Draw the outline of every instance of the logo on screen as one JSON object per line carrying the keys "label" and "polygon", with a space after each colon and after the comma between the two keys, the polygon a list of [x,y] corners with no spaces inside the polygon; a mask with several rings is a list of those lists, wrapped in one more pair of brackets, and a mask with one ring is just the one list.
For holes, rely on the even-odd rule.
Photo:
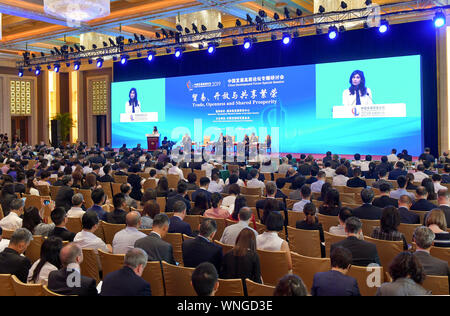
{"label": "logo on screen", "polygon": [[193,91],[192,84],[190,80],[186,83],[186,84],[189,91]]}
{"label": "logo on screen", "polygon": [[357,108],[355,107],[352,108],[352,114],[356,117],[357,115],[358,117],[360,113],[359,113]]}

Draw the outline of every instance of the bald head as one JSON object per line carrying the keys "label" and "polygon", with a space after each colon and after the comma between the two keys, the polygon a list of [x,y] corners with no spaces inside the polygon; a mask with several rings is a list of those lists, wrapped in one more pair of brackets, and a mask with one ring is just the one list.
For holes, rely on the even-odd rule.
{"label": "bald head", "polygon": [[129,212],[126,216],[126,225],[129,227],[137,227],[139,224],[141,220],[141,217],[139,213],[135,211],[131,211],[133,212]]}
{"label": "bald head", "polygon": [[[80,263],[82,262],[82,250],[80,246],[75,243],[69,243],[62,248],[60,252],[60,259],[63,266],[66,267],[70,264],[73,263]],[[81,259],[77,262],[77,257],[78,257],[81,256]]]}

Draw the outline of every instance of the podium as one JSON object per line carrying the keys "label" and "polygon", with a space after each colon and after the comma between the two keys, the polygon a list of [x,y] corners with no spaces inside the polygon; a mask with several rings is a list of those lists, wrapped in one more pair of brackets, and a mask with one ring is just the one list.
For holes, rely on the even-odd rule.
{"label": "podium", "polygon": [[406,104],[402,103],[396,103],[394,104],[382,104],[360,105],[349,106],[343,105],[337,106],[333,106],[332,119],[341,118],[388,118],[407,117]]}
{"label": "podium", "polygon": [[153,151],[159,149],[159,136],[154,136],[150,134],[149,134],[145,136],[147,136],[147,141],[148,149],[149,151]]}

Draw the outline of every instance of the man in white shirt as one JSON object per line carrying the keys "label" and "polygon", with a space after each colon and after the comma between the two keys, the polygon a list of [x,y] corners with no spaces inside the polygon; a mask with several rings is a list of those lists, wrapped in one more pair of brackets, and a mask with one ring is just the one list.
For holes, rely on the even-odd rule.
{"label": "man in white shirt", "polygon": [[94,233],[99,227],[98,223],[99,221],[97,214],[93,211],[89,211],[84,214],[82,218],[82,231],[76,234],[74,241],[76,243],[82,248],[89,248],[93,249],[97,254],[97,249],[101,249],[103,251],[108,252],[112,252],[112,248],[111,245],[107,245],[103,240],[96,236]]}
{"label": "man in white shirt", "polygon": [[232,175],[235,175],[237,178],[238,179],[236,183],[241,187],[245,186],[245,184],[243,180],[241,179],[239,179],[239,172],[238,170],[235,172],[231,173],[229,178],[226,179],[225,184],[225,185],[229,185],[230,183],[229,179],[230,179]]}
{"label": "man in white shirt", "polygon": [[447,188],[446,187],[441,185],[441,181],[442,179],[441,175],[437,174],[433,174],[432,177],[434,187],[435,191],[435,193],[439,193],[437,192],[442,189],[443,190],[447,190]]}
{"label": "man in white shirt", "polygon": [[417,172],[414,173],[414,181],[417,182],[422,182],[423,179],[428,178],[429,178],[429,174],[428,176],[425,172],[424,174],[425,166],[423,164],[419,164],[417,167]]}
{"label": "man in white shirt", "polygon": [[206,176],[209,178],[211,178],[211,172],[213,168],[214,170],[214,166],[212,161],[208,161],[210,162],[206,162],[201,165],[201,170],[207,171],[206,172]]}
{"label": "man in white shirt", "polygon": [[336,175],[335,170],[336,169],[331,168],[331,164],[328,160],[324,165],[326,167],[322,170],[325,172],[327,178],[328,177],[334,177]]}
{"label": "man in white shirt", "polygon": [[251,230],[255,233],[255,236],[258,236],[258,234],[253,228],[249,227],[249,222],[251,218],[252,214],[251,209],[247,207],[243,207],[239,212],[238,216],[239,218],[239,222],[235,224],[226,227],[219,242],[229,245],[235,245],[236,240],[238,236],[242,229],[247,228]]}
{"label": "man in white shirt", "polygon": [[264,182],[258,180],[259,173],[257,169],[253,169],[250,171],[250,175],[252,179],[247,182],[247,187],[250,188],[260,188],[261,190],[261,196],[264,192],[265,186]]}
{"label": "man in white shirt", "polygon": [[127,227],[124,229],[116,233],[114,237],[112,247],[113,245],[113,254],[126,254],[128,250],[133,249],[135,242],[139,239],[146,237],[146,235],[138,230],[141,224],[141,217],[138,212],[132,211],[134,212],[129,212],[126,216],[126,221]]}
{"label": "man in white shirt", "polygon": [[36,182],[36,185],[43,185],[50,186],[49,180],[51,175],[51,173],[49,171],[45,170],[43,171],[42,172],[40,177],[42,178],[40,180]]}
{"label": "man in white shirt", "polygon": [[85,212],[81,207],[83,203],[84,199],[82,194],[81,193],[77,193],[72,196],[72,206],[67,213],[67,217],[72,218],[82,218],[85,213]]}
{"label": "man in white shirt", "polygon": [[304,184],[301,188],[300,192],[301,196],[302,199],[298,202],[296,202],[293,206],[293,211],[302,212],[303,212],[303,209],[306,204],[311,203],[311,190],[309,186],[305,185]]}
{"label": "man in white shirt", "polygon": [[3,229],[15,231],[17,229],[22,227],[22,223],[23,221],[19,216],[23,214],[24,206],[24,201],[21,199],[15,199],[11,201],[10,206],[10,213],[1,220],[0,221],[0,227]]}
{"label": "man in white shirt", "polygon": [[399,160],[396,154],[397,152],[397,150],[396,149],[392,149],[391,152],[391,154],[387,156],[388,162],[394,162],[394,163],[398,161]]}
{"label": "man in white shirt", "polygon": [[319,171],[317,175],[317,181],[311,184],[311,191],[316,193],[320,193],[323,185],[324,184],[326,179],[326,175],[324,171]]}
{"label": "man in white shirt", "polygon": [[282,159],[282,163],[279,167],[278,169],[278,173],[283,175],[284,177],[291,166],[288,162],[289,162],[288,158],[287,157],[283,157]]}
{"label": "man in white shirt", "polygon": [[172,161],[172,167],[168,169],[168,174],[171,174],[178,175],[180,180],[185,180],[182,170],[179,167],[178,169],[177,163],[176,161]]}

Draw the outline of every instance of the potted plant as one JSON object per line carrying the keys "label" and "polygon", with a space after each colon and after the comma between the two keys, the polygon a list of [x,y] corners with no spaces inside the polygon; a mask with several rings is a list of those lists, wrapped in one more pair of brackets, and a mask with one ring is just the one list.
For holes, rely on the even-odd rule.
{"label": "potted plant", "polygon": [[75,126],[73,122],[73,120],[71,116],[71,113],[60,113],[56,115],[55,115],[53,119],[56,120],[60,121],[61,136],[62,142],[64,146],[69,141],[70,132],[71,128]]}

